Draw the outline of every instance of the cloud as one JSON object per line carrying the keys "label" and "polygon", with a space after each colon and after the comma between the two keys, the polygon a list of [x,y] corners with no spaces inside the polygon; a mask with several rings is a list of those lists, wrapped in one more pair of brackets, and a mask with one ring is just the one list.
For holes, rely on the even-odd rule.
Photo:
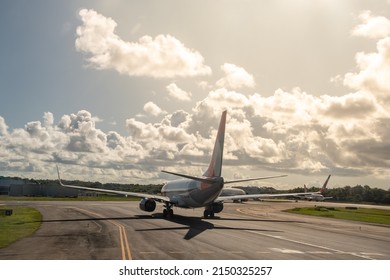
{"label": "cloud", "polygon": [[362,92],[355,93],[350,93],[340,97],[327,96],[323,96],[322,99],[323,99],[322,112],[320,111],[323,115],[337,119],[346,119],[350,118],[354,119],[361,118],[363,119],[368,116],[374,114],[381,109],[374,97],[370,94]]}
{"label": "cloud", "polygon": [[358,72],[345,74],[343,84],[351,88],[357,90],[363,90],[371,93],[382,102],[389,104],[390,102],[390,37],[380,39],[377,43],[377,53],[368,53],[360,52],[354,57],[358,68]]}
{"label": "cloud", "polygon": [[223,88],[238,89],[244,87],[254,88],[255,84],[254,79],[252,75],[248,73],[245,69],[237,66],[233,64],[226,63],[221,66],[222,71],[225,73],[225,77],[217,81],[216,85]]}
{"label": "cloud", "polygon": [[154,103],[153,102],[149,102],[145,104],[143,108],[146,113],[153,116],[157,116],[165,113],[161,108]]}
{"label": "cloud", "polygon": [[245,95],[238,93],[234,91],[230,91],[224,88],[223,88],[212,91],[211,91],[208,96],[206,102],[210,102],[212,104],[218,104],[218,106],[222,107],[224,106],[228,108],[229,107],[243,107],[247,105],[248,105],[249,100],[248,99]]}
{"label": "cloud", "polygon": [[136,42],[127,42],[121,39],[115,32],[117,24],[113,19],[102,15],[93,10],[82,9],[79,13],[83,24],[77,28],[76,49],[89,55],[88,60],[91,66],[100,69],[113,69],[122,74],[133,76],[145,76],[157,78],[190,77],[207,75],[211,75],[211,68],[204,64],[204,59],[199,52],[188,48],[182,43],[171,35],[159,35],[154,38],[147,36],[143,36]]}
{"label": "cloud", "polygon": [[170,83],[166,88],[168,92],[169,96],[182,101],[191,101],[192,94],[181,89],[174,83]]}
{"label": "cloud", "polygon": [[135,139],[142,139],[151,140],[156,139],[158,135],[158,131],[156,127],[149,123],[150,124],[144,124],[143,122],[137,121],[133,118],[126,120],[126,126],[129,131],[131,136]]}
{"label": "cloud", "polygon": [[[75,178],[89,180],[93,173],[94,180],[117,181],[162,182],[159,171],[162,167],[191,174],[201,174],[210,159],[222,110],[228,109],[224,156],[225,171],[232,170],[238,174],[242,168],[255,170],[266,169],[274,171],[295,172],[304,174],[336,172],[345,175],[372,175],[386,178],[390,164],[390,106],[389,97],[390,37],[378,38],[375,52],[369,53],[356,54],[356,71],[339,76],[347,87],[344,94],[335,96],[330,93],[319,96],[304,91],[298,87],[288,90],[278,89],[267,97],[257,93],[245,94],[236,89],[221,86],[208,90],[206,97],[187,110],[165,112],[152,102],[145,103],[144,109],[148,114],[156,116],[155,122],[148,122],[129,117],[126,121],[127,134],[114,131],[106,132],[98,128],[99,118],[86,110],[64,115],[56,122],[53,113],[45,112],[41,120],[30,121],[20,128],[9,129],[4,118],[0,117],[0,166],[4,171],[16,174],[24,170],[47,178],[53,173],[54,162],[62,163]],[[182,98],[188,95],[172,82],[169,87]],[[96,33],[104,34],[104,28]],[[101,20],[110,21],[101,15]],[[227,177],[232,177],[227,173],[223,173]]]}
{"label": "cloud", "polygon": [[370,11],[364,11],[359,15],[359,19],[363,22],[354,28],[351,35],[358,36],[377,39],[386,37],[390,35],[390,20],[385,17],[381,16],[372,16]]}
{"label": "cloud", "polygon": [[[360,52],[355,55],[355,59],[358,71],[354,73],[350,72],[345,74],[343,80],[343,84],[355,90],[365,91],[370,93],[386,106],[390,106],[390,24],[390,20],[381,16],[373,16],[370,11],[365,11],[360,14],[359,18],[363,23],[355,27],[351,33],[355,36],[360,36],[370,38],[378,39],[376,46],[376,52],[368,53]],[[337,80],[341,80],[341,76],[338,76]]]}
{"label": "cloud", "polygon": [[5,122],[4,118],[0,116],[0,136],[8,134],[8,127],[6,123]]}

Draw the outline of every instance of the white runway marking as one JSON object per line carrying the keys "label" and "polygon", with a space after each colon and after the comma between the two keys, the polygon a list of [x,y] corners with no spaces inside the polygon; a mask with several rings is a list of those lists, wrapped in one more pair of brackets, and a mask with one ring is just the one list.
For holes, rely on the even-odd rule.
{"label": "white runway marking", "polygon": [[332,252],[326,251],[308,251],[305,253],[312,254],[325,254],[329,255],[333,253]]}
{"label": "white runway marking", "polygon": [[254,234],[265,236],[271,238],[282,240],[298,244],[312,247],[333,252],[339,254],[344,254],[351,255],[353,256],[371,260],[375,260],[365,254],[361,254],[352,252],[347,252],[340,250],[327,247],[319,245],[309,243],[291,239],[282,237],[280,236],[276,236],[258,232],[249,230],[246,232],[250,232]]}
{"label": "white runway marking", "polygon": [[296,250],[289,249],[285,248],[270,248],[270,250],[287,254],[304,254],[304,252]]}

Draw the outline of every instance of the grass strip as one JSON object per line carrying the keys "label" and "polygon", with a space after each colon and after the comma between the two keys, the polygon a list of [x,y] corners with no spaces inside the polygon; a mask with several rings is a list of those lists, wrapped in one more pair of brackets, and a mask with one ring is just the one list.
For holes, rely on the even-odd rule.
{"label": "grass strip", "polygon": [[285,210],[285,212],[323,217],[348,220],[364,222],[380,224],[386,225],[390,225],[390,210],[379,209],[371,208],[355,208],[329,207],[306,207],[304,208],[296,208]]}
{"label": "grass strip", "polygon": [[[28,236],[35,232],[40,226],[42,217],[39,211],[33,208],[28,207],[12,206],[0,206],[0,248],[3,248],[20,239]],[[11,209],[13,213],[11,216],[5,216],[5,209]]]}

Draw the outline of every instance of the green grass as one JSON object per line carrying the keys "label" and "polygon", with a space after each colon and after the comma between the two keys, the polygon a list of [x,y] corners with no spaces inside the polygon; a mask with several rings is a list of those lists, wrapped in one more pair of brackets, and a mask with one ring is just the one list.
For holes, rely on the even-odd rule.
{"label": "green grass", "polygon": [[[20,239],[30,235],[36,231],[40,227],[41,221],[41,216],[40,212],[35,209],[27,207],[11,206],[0,206],[0,248],[6,247],[13,242]],[[4,209],[12,209],[14,213],[10,216],[4,216]]]}
{"label": "green grass", "polygon": [[365,208],[349,209],[338,207],[339,208],[331,207],[308,207],[306,208],[295,208],[284,211],[286,212],[307,215],[317,216],[331,218],[340,219],[373,223],[388,225],[390,225],[390,210],[377,209],[371,208]]}

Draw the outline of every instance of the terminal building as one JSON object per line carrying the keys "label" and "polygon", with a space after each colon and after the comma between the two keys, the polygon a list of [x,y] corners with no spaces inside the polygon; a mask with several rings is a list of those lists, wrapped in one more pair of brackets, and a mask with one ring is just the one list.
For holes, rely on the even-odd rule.
{"label": "terminal building", "polygon": [[0,177],[0,195],[19,196],[36,196],[59,197],[78,197],[79,191],[75,189],[65,188],[55,184],[41,185],[43,184],[35,183],[36,184],[21,179],[5,178]]}

